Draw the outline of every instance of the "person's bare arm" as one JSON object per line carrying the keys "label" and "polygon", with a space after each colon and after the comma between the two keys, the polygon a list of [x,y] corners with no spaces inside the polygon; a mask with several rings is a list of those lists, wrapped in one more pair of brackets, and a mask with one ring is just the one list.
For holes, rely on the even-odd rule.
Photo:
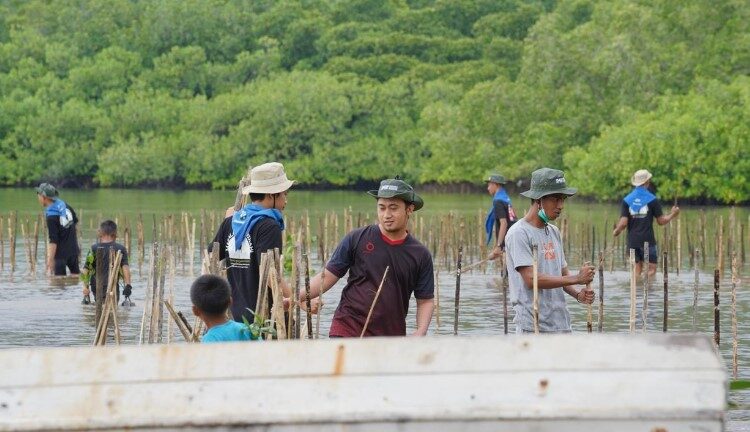
{"label": "person's bare arm", "polygon": [[[581,303],[589,304],[593,303],[594,298],[595,294],[593,290],[584,288],[578,289],[571,285],[563,286],[564,292],[571,296]],[[561,272],[563,276],[569,276],[569,271],[567,267],[564,267]]]}
{"label": "person's bare arm", "polygon": [[622,216],[619,220],[613,232],[613,236],[617,237],[627,226],[628,218],[624,216]]}
{"label": "person's bare arm", "polygon": [[[555,276],[542,273],[538,273],[537,282],[538,289],[552,289],[574,285],[585,284],[592,281],[594,276],[594,266],[583,266],[577,275],[573,275],[567,274],[567,266],[565,269],[565,275]],[[525,284],[529,289],[533,289],[533,269],[531,265],[517,268],[523,279]]]}
{"label": "person's bare arm", "polygon": [[125,284],[131,284],[131,273],[129,267],[129,265],[122,265],[123,280]]}
{"label": "person's bare arm", "polygon": [[673,206],[670,213],[667,215],[663,215],[656,218],[658,224],[660,225],[664,225],[668,223],[673,219],[679,215],[680,211],[679,207],[677,206]]}
{"label": "person's bare arm", "polygon": [[431,322],[434,309],[434,299],[416,299],[417,307],[416,318],[417,328],[412,335],[415,336],[425,336]]}
{"label": "person's bare arm", "polygon": [[57,245],[56,243],[49,243],[47,250],[47,271],[49,275],[54,275],[55,257],[56,253]]}
{"label": "person's bare arm", "polygon": [[504,242],[508,227],[508,222],[506,218],[501,218],[495,246],[492,251],[488,257],[489,260],[493,260],[497,258],[501,255],[502,251],[501,246]]}
{"label": "person's bare arm", "polygon": [[[340,278],[335,275],[326,269],[324,269],[325,275],[323,279],[322,272],[315,275],[310,281],[310,298],[317,298],[321,292],[321,286],[323,282],[322,292],[324,293],[337,283]],[[300,291],[300,295],[299,299],[301,303],[306,301],[306,293],[303,287]]]}

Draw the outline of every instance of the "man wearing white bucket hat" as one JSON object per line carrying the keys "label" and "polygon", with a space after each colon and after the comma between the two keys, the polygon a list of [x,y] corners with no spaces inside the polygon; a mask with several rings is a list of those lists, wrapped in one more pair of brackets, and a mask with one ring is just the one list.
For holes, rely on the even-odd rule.
{"label": "man wearing white bucket hat", "polygon": [[657,257],[656,241],[652,224],[655,218],[659,225],[664,225],[668,223],[679,214],[680,210],[676,205],[672,207],[670,214],[664,215],[660,203],[650,189],[652,175],[647,169],[642,169],[635,172],[631,179],[631,183],[634,187],[633,191],[624,198],[621,207],[621,217],[613,232],[615,237],[627,227],[628,231],[628,247],[635,250],[636,272],[639,276],[642,271],[642,263],[644,259],[644,243],[649,242],[649,260],[648,269],[649,277],[653,277],[656,273]]}
{"label": "man wearing white bucket hat", "polygon": [[[250,173],[251,184],[243,188],[242,193],[249,196],[250,203],[234,213],[223,221],[213,241],[221,245],[219,260],[228,259],[227,278],[231,287],[232,304],[230,309],[235,321],[242,322],[243,316],[251,323],[254,319],[253,313],[247,309],[256,309],[259,281],[259,267],[261,254],[275,248],[282,249],[282,233],[284,226],[282,212],[286,206],[288,190],[295,182],[287,178],[282,163],[270,162],[253,168]],[[286,298],[290,297],[290,291],[283,279],[281,284]]]}

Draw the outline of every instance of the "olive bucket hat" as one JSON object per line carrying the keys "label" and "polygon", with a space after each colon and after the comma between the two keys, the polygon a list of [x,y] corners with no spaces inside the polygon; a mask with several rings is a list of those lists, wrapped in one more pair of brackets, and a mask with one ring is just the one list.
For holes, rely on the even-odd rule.
{"label": "olive bucket hat", "polygon": [[390,179],[382,180],[378,190],[371,190],[366,193],[376,198],[398,198],[403,200],[409,204],[413,204],[415,211],[421,209],[425,203],[419,195],[418,196],[412,187],[401,179],[396,178],[394,179]]}
{"label": "olive bucket hat", "polygon": [[538,199],[548,195],[561,194],[571,196],[577,193],[577,188],[568,187],[562,171],[549,168],[541,168],[532,173],[530,190],[521,193],[522,196],[533,199]]}
{"label": "olive bucket hat", "polygon": [[36,189],[36,193],[45,197],[49,198],[54,199],[58,196],[58,192],[56,188],[52,184],[46,183],[41,183]]}
{"label": "olive bucket hat", "polygon": [[507,181],[504,176],[501,175],[496,173],[492,173],[485,179],[485,183],[489,182],[498,184],[503,185],[507,183]]}

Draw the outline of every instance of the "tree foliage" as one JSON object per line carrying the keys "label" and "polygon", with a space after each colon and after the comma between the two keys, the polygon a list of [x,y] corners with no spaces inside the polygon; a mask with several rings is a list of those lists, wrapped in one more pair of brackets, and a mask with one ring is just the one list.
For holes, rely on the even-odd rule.
{"label": "tree foliage", "polygon": [[114,186],[167,185],[233,187],[248,165],[279,159],[300,183],[344,186],[399,174],[412,181],[442,183],[475,182],[491,169],[511,178],[527,178],[532,170],[545,165],[564,169],[583,193],[609,200],[625,193],[630,175],[638,168],[649,168],[657,177],[661,194],[733,202],[750,201],[750,122],[750,5],[740,0],[651,1],[623,0],[268,0],[247,2],[238,0],[32,0],[2,2],[0,15],[0,185],[30,184],[43,180]]}

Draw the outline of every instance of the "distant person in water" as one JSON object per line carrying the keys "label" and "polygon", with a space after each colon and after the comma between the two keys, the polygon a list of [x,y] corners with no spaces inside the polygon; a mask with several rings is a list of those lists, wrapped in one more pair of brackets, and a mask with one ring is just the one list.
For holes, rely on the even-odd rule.
{"label": "distant person in water", "polygon": [[[105,296],[109,279],[110,255],[112,251],[121,253],[121,257],[119,273],[116,279],[116,295],[119,301],[120,292],[119,285],[119,280],[122,279],[125,284],[122,293],[125,298],[129,300],[130,295],[132,294],[131,275],[129,267],[128,254],[127,250],[124,245],[116,242],[117,234],[117,226],[115,222],[111,220],[105,220],[100,225],[98,232],[98,242],[92,245],[90,250],[87,255],[83,270],[84,280],[83,294],[84,298],[83,303],[85,304],[90,303],[90,290],[96,297],[96,292],[97,278],[103,282],[104,292]],[[98,250],[103,250],[103,255],[102,264],[103,274],[100,275],[96,274],[97,265],[96,256]]]}
{"label": "distant person in water", "polygon": [[232,302],[229,285],[226,280],[218,276],[207,274],[199,277],[193,282],[190,292],[193,314],[205,323],[207,331],[201,339],[201,343],[209,343],[253,340],[251,332],[244,324],[228,319],[227,310]]}
{"label": "distant person in water", "polygon": [[44,207],[48,232],[48,243],[46,262],[47,275],[66,276],[66,268],[70,270],[71,275],[77,276],[80,272],[79,265],[79,256],[80,252],[77,237],[77,227],[78,219],[74,210],[60,198],[57,190],[52,184],[42,183],[36,189],[39,203]]}
{"label": "distant person in water", "polygon": [[635,172],[631,179],[631,184],[635,187],[623,200],[621,206],[621,216],[612,234],[616,237],[627,227],[628,231],[628,247],[635,250],[636,274],[640,275],[642,271],[642,263],[644,259],[644,243],[649,242],[649,253],[648,274],[650,278],[655,276],[658,258],[658,254],[653,226],[654,218],[659,225],[665,225],[679,215],[680,210],[678,206],[674,205],[668,215],[663,214],[662,207],[654,193],[651,173],[644,168]]}
{"label": "distant person in water", "polygon": [[487,186],[487,192],[493,197],[492,201],[492,205],[485,221],[486,241],[488,246],[492,242],[493,234],[495,238],[494,246],[488,257],[489,260],[497,259],[501,254],[505,246],[505,237],[508,230],[516,220],[516,216],[512,206],[511,201],[504,187],[506,183],[505,177],[499,174],[490,174],[486,180]]}

